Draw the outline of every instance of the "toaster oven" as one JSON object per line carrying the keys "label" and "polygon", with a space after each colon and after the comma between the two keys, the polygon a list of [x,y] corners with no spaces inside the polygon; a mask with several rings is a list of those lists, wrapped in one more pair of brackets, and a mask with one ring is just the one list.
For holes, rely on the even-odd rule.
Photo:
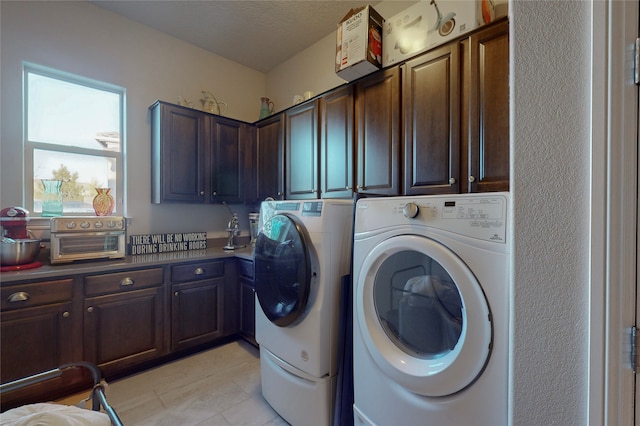
{"label": "toaster oven", "polygon": [[50,240],[50,260],[52,264],[70,262],[80,260],[110,259],[123,258],[126,253],[126,222],[124,217],[114,216],[100,216],[96,217],[80,216],[51,217]]}

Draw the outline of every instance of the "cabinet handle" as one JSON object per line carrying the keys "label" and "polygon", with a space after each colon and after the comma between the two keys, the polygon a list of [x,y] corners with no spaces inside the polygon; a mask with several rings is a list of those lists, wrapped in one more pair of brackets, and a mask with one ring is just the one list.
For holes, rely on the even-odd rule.
{"label": "cabinet handle", "polygon": [[66,312],[63,312],[62,316],[65,318],[67,318],[71,315],[70,314],[68,311],[64,311]]}
{"label": "cabinet handle", "polygon": [[456,183],[456,179],[452,177],[449,180],[449,184],[452,185]]}
{"label": "cabinet handle", "polygon": [[470,175],[469,178],[469,182],[471,183],[475,182],[475,177],[472,175]]}
{"label": "cabinet handle", "polygon": [[194,272],[195,275],[201,275],[205,273],[204,269],[199,267],[195,269]]}
{"label": "cabinet handle", "polygon": [[212,195],[215,196],[217,196],[217,191],[213,191]]}
{"label": "cabinet handle", "polygon": [[199,195],[205,196],[204,195],[204,191],[200,191]]}
{"label": "cabinet handle", "polygon": [[175,297],[179,296],[179,292],[177,290],[175,293],[174,291],[174,296],[177,296]]}
{"label": "cabinet handle", "polygon": [[87,308],[87,312],[92,313],[94,310],[95,309],[91,306]]}
{"label": "cabinet handle", "polygon": [[134,285],[135,281],[129,277],[126,277],[120,281],[120,286],[129,286]]}
{"label": "cabinet handle", "polygon": [[12,302],[17,302],[26,301],[30,299],[30,297],[29,293],[25,292],[17,292],[12,294],[8,297],[8,301],[14,303]]}

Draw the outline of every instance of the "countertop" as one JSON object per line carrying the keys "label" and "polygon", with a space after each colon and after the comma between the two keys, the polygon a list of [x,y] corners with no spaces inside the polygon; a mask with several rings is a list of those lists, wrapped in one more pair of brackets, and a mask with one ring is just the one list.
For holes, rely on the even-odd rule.
{"label": "countertop", "polygon": [[227,251],[223,249],[224,244],[216,241],[211,242],[207,241],[207,249],[127,256],[121,259],[89,261],[79,261],[52,265],[49,261],[49,249],[43,249],[38,259],[43,265],[37,268],[0,273],[0,282],[5,283],[47,279],[79,274],[87,274],[102,273],[148,267],[193,261],[232,258],[237,257],[253,261],[253,249],[250,244],[232,251]]}

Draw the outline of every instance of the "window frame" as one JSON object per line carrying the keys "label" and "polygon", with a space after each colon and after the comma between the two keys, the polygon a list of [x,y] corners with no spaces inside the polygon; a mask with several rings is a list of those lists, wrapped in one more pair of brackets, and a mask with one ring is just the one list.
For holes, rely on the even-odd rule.
{"label": "window frame", "polygon": [[[32,217],[41,217],[41,212],[34,213],[34,151],[39,150],[46,150],[66,154],[90,155],[105,158],[114,158],[116,162],[115,211],[118,216],[126,216],[126,169],[126,93],[126,88],[59,70],[31,63],[23,62],[23,141],[24,163],[24,176],[23,195],[25,202],[25,208],[30,211]],[[30,141],[28,138],[29,120],[28,112],[29,86],[28,82],[29,74],[35,74],[73,84],[113,93],[119,96],[120,117],[119,121],[120,147],[119,151],[105,151],[97,149],[84,148],[75,146]],[[79,216],[93,216],[93,213],[70,212],[62,215]]]}

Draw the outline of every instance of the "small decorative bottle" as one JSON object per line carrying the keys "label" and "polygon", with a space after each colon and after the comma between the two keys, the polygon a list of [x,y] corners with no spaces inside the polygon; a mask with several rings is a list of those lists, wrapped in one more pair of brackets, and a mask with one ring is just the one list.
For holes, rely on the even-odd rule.
{"label": "small decorative bottle", "polygon": [[261,101],[261,107],[260,112],[259,119],[262,119],[267,117],[273,113],[274,109],[274,103],[267,98],[262,96]]}
{"label": "small decorative bottle", "polygon": [[61,191],[62,180],[50,179],[41,179],[44,191],[42,198],[42,217],[49,217],[62,216],[63,212],[63,197]]}
{"label": "small decorative bottle", "polygon": [[97,216],[108,216],[112,214],[115,205],[115,201],[113,197],[110,193],[112,188],[96,188],[97,194],[93,200],[93,207],[95,212]]}

